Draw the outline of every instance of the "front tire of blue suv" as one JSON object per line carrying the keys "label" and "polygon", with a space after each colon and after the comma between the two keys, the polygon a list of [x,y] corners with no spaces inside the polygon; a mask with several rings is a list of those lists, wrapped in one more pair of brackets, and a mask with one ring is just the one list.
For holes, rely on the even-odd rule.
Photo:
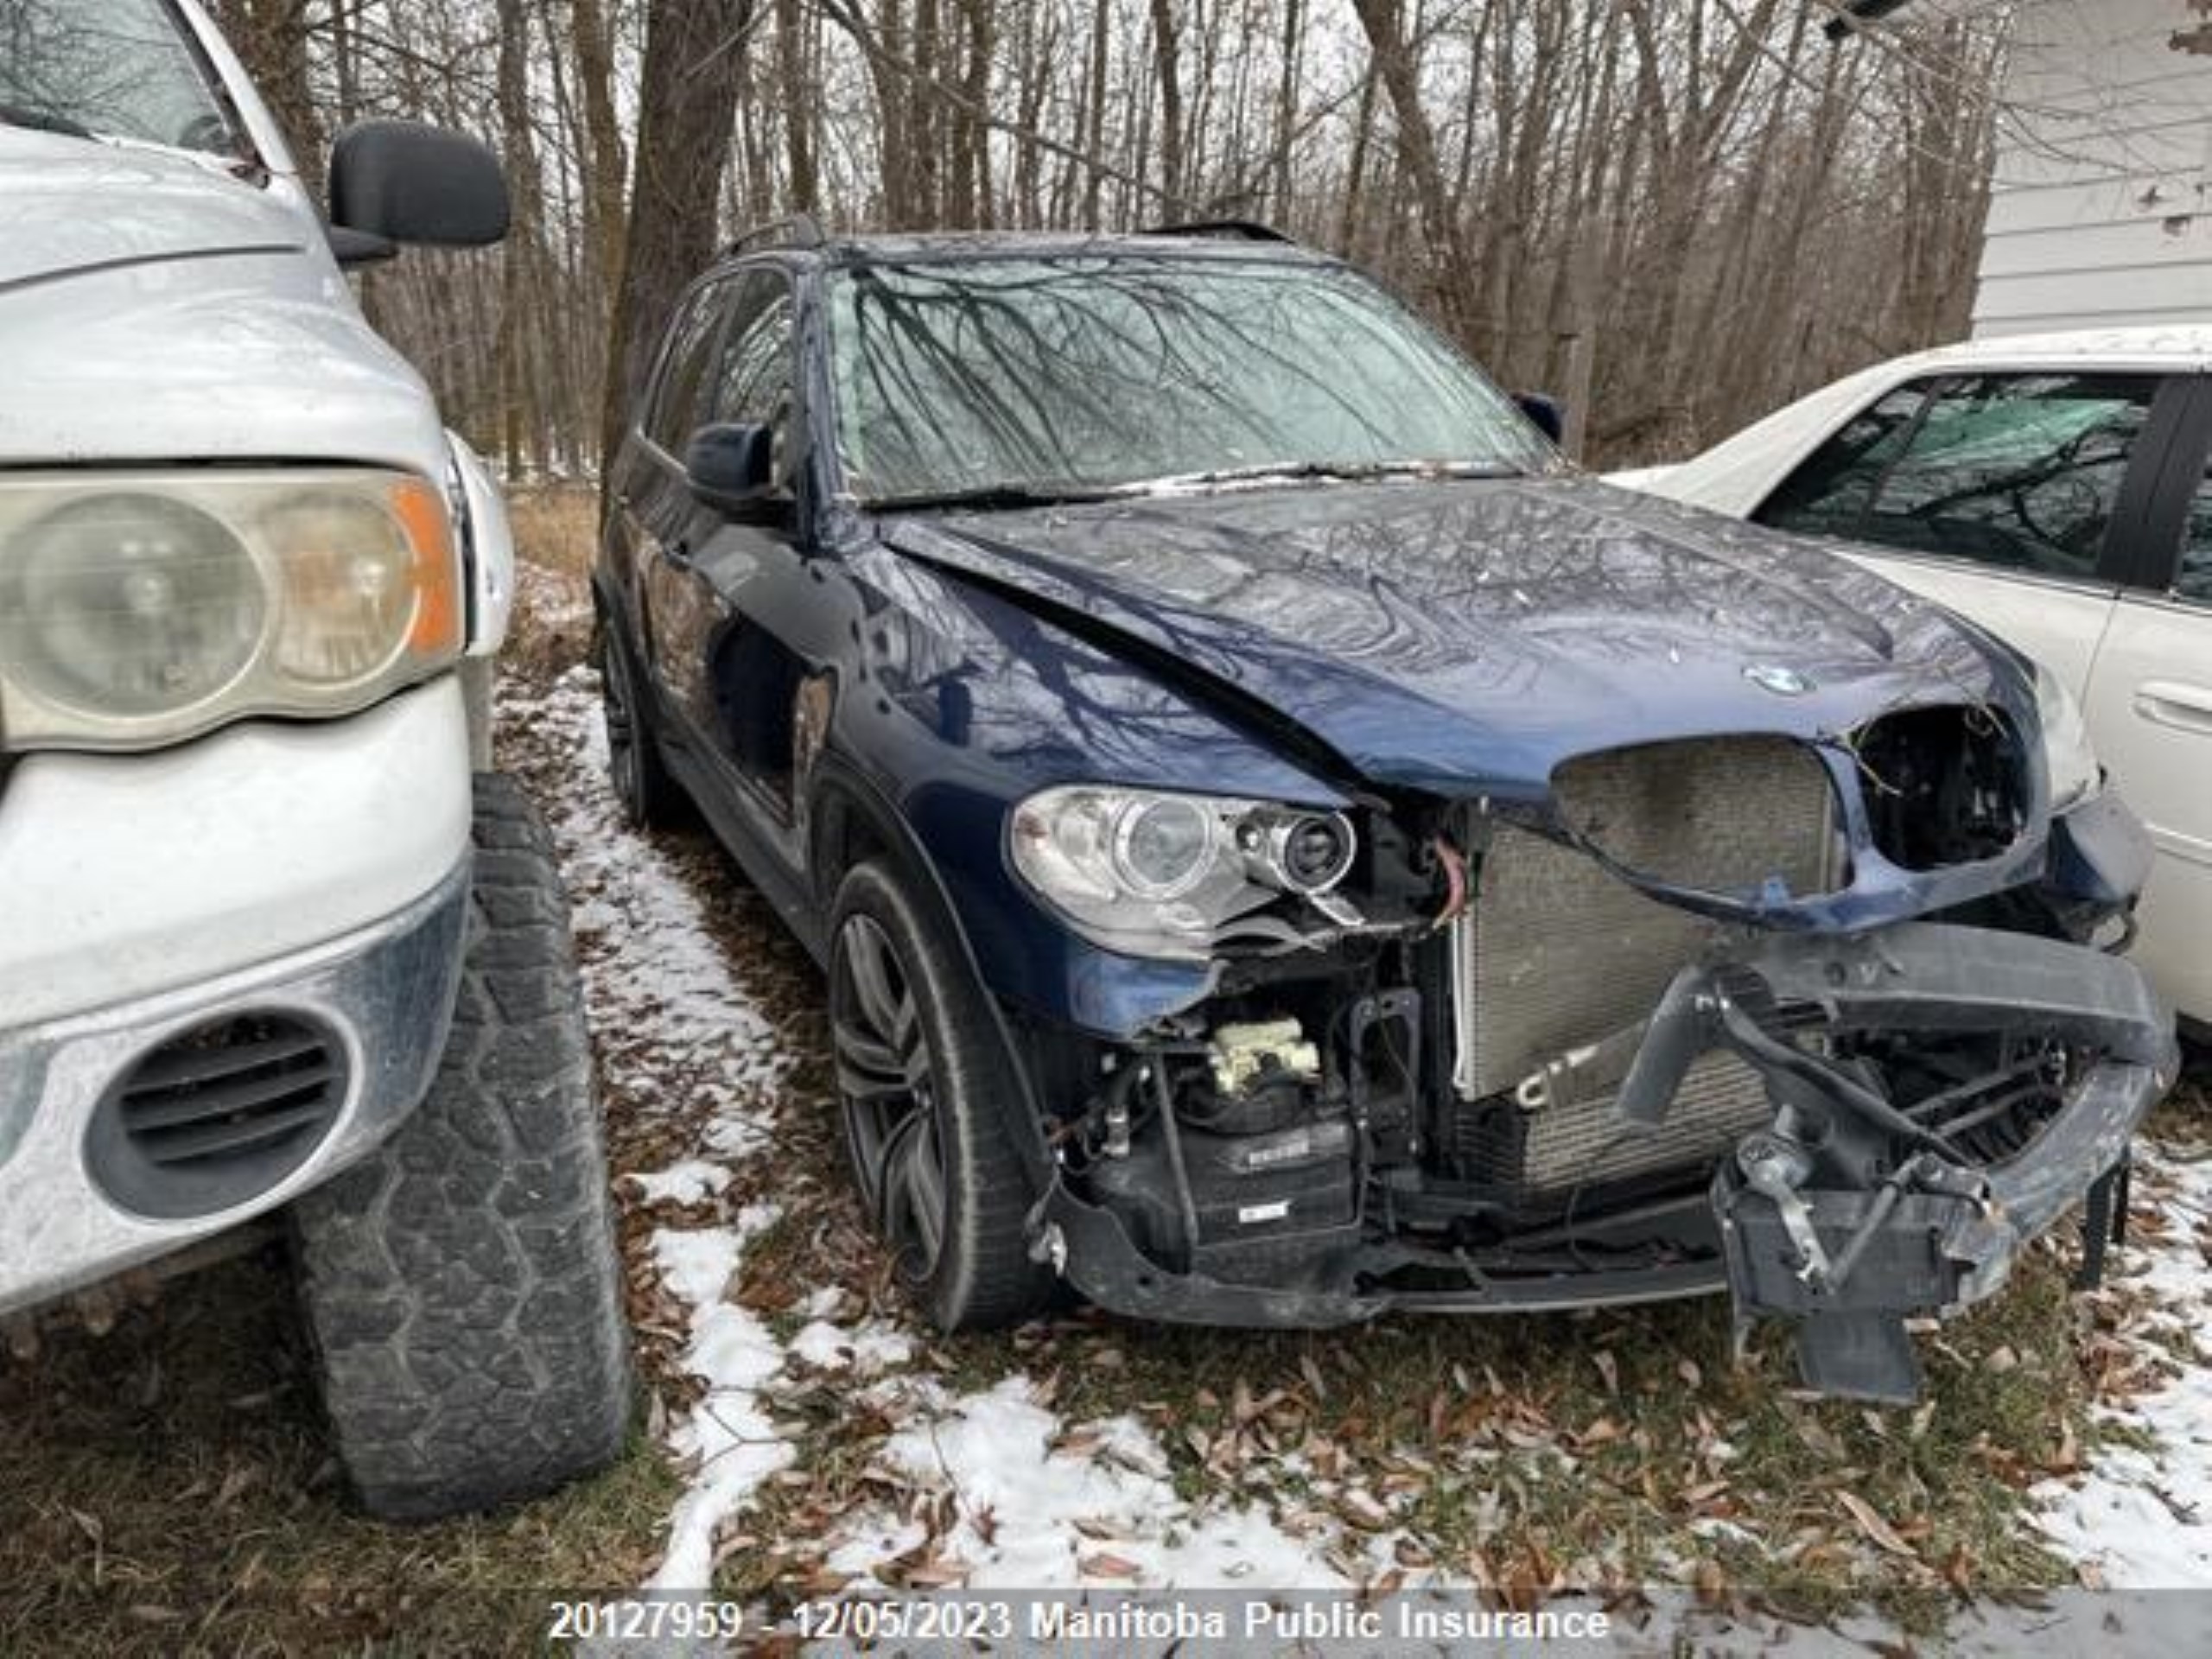
{"label": "front tire of blue suv", "polygon": [[844,1139],[859,1197],[902,1285],[944,1330],[991,1328],[1017,1323],[1044,1310],[1054,1294],[1052,1276],[1028,1257],[1023,1221],[1034,1195],[999,1116],[1000,1103],[1019,1096],[1018,1082],[990,1012],[963,961],[890,864],[869,861],[844,877],[833,906],[830,967],[830,1019]]}

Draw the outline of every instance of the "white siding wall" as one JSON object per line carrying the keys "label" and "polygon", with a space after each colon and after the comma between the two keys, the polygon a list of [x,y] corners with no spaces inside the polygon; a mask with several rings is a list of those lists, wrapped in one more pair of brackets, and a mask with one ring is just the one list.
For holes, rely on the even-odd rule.
{"label": "white siding wall", "polygon": [[2204,29],[2212,52],[2212,7],[2193,0],[2024,0],[2005,97],[2007,106],[1974,315],[1978,338],[2085,327],[2212,321],[2212,55],[2180,50],[2175,38]]}

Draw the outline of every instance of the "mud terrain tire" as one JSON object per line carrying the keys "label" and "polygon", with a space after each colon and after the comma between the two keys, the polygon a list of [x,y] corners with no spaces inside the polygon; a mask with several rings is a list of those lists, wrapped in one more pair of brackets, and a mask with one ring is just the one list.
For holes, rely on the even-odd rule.
{"label": "mud terrain tire", "polygon": [[364,1509],[382,1518],[416,1520],[483,1509],[544,1492],[613,1460],[623,1448],[632,1411],[632,1379],[605,1158],[577,972],[549,839],[532,806],[509,779],[480,774],[475,782],[474,861],[467,960],[450,1035],[426,1101],[378,1151],[293,1208],[297,1283],[337,1452]]}

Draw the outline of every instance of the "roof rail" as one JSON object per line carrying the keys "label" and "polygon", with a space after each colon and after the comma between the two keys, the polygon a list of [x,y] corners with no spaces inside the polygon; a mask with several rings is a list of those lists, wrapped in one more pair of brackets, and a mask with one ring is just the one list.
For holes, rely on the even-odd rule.
{"label": "roof rail", "polygon": [[1148,236],[1177,237],[1292,244],[1295,238],[1271,226],[1255,221],[1234,219],[1222,219],[1166,224],[1145,227],[1138,233]]}
{"label": "roof rail", "polygon": [[743,232],[723,248],[724,258],[761,249],[779,247],[809,249],[822,247],[826,240],[817,221],[809,213],[798,213]]}

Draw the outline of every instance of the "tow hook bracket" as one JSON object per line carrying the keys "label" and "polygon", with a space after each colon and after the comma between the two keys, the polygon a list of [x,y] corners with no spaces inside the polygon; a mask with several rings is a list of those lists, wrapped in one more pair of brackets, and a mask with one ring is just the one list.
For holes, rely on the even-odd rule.
{"label": "tow hook bracket", "polygon": [[1806,1385],[1820,1392],[1880,1403],[1907,1404],[1917,1397],[1922,1373],[1904,1324],[1909,1316],[1964,1305],[1992,1292],[2008,1274],[2018,1242],[1967,1172],[1953,1171],[1930,1157],[1915,1158],[1872,1190],[1808,1185],[1813,1161],[1785,1136],[1754,1135],[1716,1172],[1713,1191],[1732,1294],[1740,1318],[1778,1318],[1796,1322],[1800,1371]]}

